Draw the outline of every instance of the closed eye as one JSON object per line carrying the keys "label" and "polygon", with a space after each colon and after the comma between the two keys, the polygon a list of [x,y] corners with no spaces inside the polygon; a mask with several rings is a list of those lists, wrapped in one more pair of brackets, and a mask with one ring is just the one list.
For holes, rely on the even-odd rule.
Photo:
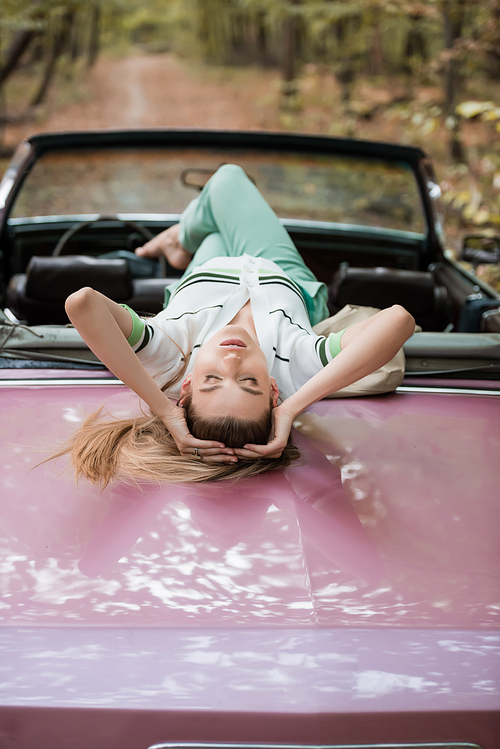
{"label": "closed eye", "polygon": [[255,377],[244,377],[239,381],[250,381],[256,385],[259,383]]}

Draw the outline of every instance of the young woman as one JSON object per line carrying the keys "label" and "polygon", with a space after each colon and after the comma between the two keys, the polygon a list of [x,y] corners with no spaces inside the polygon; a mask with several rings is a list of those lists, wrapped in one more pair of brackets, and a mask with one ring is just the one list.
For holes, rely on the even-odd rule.
{"label": "young woman", "polygon": [[414,330],[414,319],[401,307],[395,306],[328,338],[314,334],[311,326],[328,316],[326,287],[307,268],[279,220],[241,168],[226,164],[215,173],[198,197],[186,209],[179,222],[136,251],[140,255],[153,257],[163,253],[173,267],[187,270],[177,284],[167,287],[167,307],[155,317],[143,320],[126,305],[120,305],[87,287],[69,296],[66,305],[68,316],[97,357],[145,402],[153,415],[135,419],[101,422],[95,413],[76,434],[71,445],[60,453],[70,452],[77,474],[104,485],[116,476],[173,481],[199,481],[249,475],[285,466],[298,455],[289,440],[293,419],[312,403],[360,379],[390,361]]}

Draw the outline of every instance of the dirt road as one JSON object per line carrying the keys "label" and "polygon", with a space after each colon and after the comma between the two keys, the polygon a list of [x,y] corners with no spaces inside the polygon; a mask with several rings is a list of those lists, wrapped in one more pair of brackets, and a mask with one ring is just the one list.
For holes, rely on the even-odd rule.
{"label": "dirt road", "polygon": [[171,54],[147,55],[143,54],[116,60],[101,58],[79,86],[77,100],[62,106],[57,103],[53,92],[45,115],[38,122],[7,128],[5,142],[14,144],[27,134],[37,132],[100,128],[181,127],[195,127],[249,129],[277,129],[276,110],[272,93],[277,90],[277,72],[242,70],[224,77],[224,73],[191,65],[180,60]]}

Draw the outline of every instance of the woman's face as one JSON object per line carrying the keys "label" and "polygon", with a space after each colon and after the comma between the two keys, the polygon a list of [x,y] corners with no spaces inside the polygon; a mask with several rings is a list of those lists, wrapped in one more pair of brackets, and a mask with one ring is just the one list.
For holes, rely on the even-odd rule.
{"label": "woman's face", "polygon": [[268,408],[271,399],[276,407],[279,394],[274,378],[270,377],[264,353],[258,344],[244,327],[229,324],[219,331],[203,345],[197,355],[193,371],[185,378],[181,390],[181,399],[190,389],[192,396],[192,403],[196,410],[207,416],[221,416],[232,415],[255,420]]}

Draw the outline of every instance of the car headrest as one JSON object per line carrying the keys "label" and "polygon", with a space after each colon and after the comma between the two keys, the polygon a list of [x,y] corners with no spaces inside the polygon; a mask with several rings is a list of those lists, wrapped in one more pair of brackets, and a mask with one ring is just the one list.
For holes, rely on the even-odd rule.
{"label": "car headrest", "polygon": [[83,287],[89,286],[115,300],[126,300],[130,298],[133,292],[132,281],[126,260],[122,259],[104,260],[86,256],[72,256],[50,257],[33,256],[28,265],[26,273],[26,296],[34,300],[53,302],[64,302],[69,295]]}
{"label": "car headrest", "polygon": [[401,304],[414,315],[425,314],[434,309],[435,305],[435,283],[433,275],[429,272],[401,270],[381,267],[369,268],[341,267],[334,275],[329,290],[330,300],[335,306],[340,308],[348,304],[361,305],[382,308],[390,307],[394,304]]}

